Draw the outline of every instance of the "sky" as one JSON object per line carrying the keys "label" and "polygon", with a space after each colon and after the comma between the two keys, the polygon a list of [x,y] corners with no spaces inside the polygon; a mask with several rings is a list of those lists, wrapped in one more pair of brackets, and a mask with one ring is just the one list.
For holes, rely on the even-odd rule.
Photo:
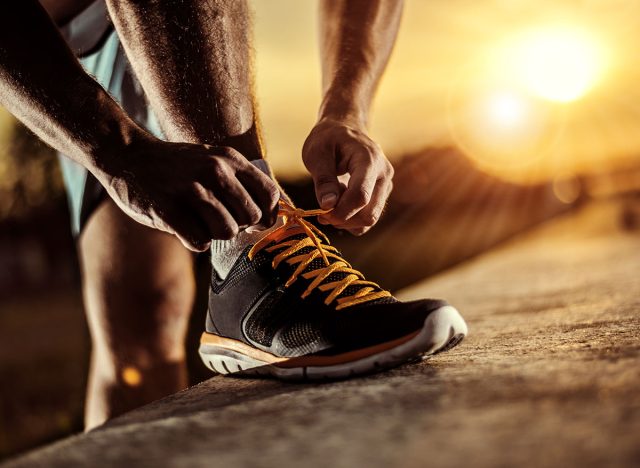
{"label": "sky", "polygon": [[[639,161],[640,147],[640,60],[636,57],[640,44],[640,0],[406,0],[399,36],[374,104],[370,132],[391,158],[432,145],[458,145],[482,169],[509,179],[526,181],[563,174],[599,171]],[[304,173],[300,152],[304,139],[314,124],[320,99],[320,69],[318,51],[317,2],[310,0],[253,0],[255,67],[259,109],[268,155],[277,173],[291,177]],[[7,120],[0,112],[0,140]]]}
{"label": "sky", "polygon": [[[640,152],[640,93],[637,84],[640,72],[640,1],[618,0],[407,0],[398,40],[375,101],[370,132],[391,157],[432,145],[458,144],[485,170],[514,179],[544,178],[550,175],[600,170],[634,161]],[[259,103],[269,155],[279,172],[301,173],[300,148],[314,122],[320,97],[320,80],[315,1],[273,0],[268,2],[254,1],[256,66]],[[571,95],[572,86],[580,95],[567,102],[558,102],[536,93],[536,79]],[[549,53],[558,55],[547,63]]]}

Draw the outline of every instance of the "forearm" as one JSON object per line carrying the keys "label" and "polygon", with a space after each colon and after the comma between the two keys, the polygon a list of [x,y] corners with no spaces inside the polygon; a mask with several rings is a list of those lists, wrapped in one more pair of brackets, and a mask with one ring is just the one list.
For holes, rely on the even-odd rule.
{"label": "forearm", "polygon": [[120,108],[96,82],[84,72],[43,8],[34,0],[15,0],[0,8],[0,38],[0,103],[43,140],[59,151],[68,155],[97,175],[110,170],[121,150],[137,138],[143,138],[147,135],[129,119]]}
{"label": "forearm", "polygon": [[322,0],[320,4],[320,18],[321,52],[323,83],[323,99],[319,114],[320,118],[328,118],[352,122],[360,126],[366,126],[369,115],[370,105],[378,83],[387,63],[397,35],[403,6],[403,0]]}
{"label": "forearm", "polygon": [[242,229],[260,223],[267,227],[275,222],[279,193],[273,181],[232,148],[163,141],[153,137],[134,123],[93,79],[86,75],[42,7],[34,0],[5,0],[10,6],[0,5],[0,102],[44,140],[86,167],[96,176],[111,197],[125,213],[142,224],[176,235],[187,248],[203,251],[213,239],[231,239]]}

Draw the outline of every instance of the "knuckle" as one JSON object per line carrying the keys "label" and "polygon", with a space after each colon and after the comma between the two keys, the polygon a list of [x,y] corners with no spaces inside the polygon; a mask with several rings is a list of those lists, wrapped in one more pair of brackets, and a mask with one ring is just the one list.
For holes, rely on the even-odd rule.
{"label": "knuckle", "polygon": [[216,156],[211,156],[208,158],[207,165],[207,169],[211,171],[215,171],[221,164],[220,158]]}
{"label": "knuckle", "polygon": [[371,198],[371,194],[368,190],[363,187],[359,187],[354,194],[353,198],[356,203],[361,206],[365,205],[369,202]]}
{"label": "knuckle", "polygon": [[224,165],[218,169],[215,174],[216,178],[216,183],[218,187],[224,190],[229,190],[231,187],[231,180],[235,179],[235,175],[229,166]]}
{"label": "knuckle", "polygon": [[213,175],[216,179],[221,179],[227,176],[227,168],[225,163],[219,158],[211,158],[211,171]]}
{"label": "knuckle", "polygon": [[369,164],[370,164],[374,163],[377,158],[377,155],[375,149],[367,146],[364,146],[357,154],[359,158],[360,159],[365,162]]}
{"label": "knuckle", "polygon": [[234,187],[229,178],[228,176],[225,172],[225,176],[219,177],[216,181],[216,186],[218,190],[216,193],[227,193],[231,192]]}
{"label": "knuckle", "polygon": [[238,152],[234,149],[230,147],[226,146],[220,146],[222,147],[218,147],[216,152],[221,156],[231,159],[236,159],[238,156]]}

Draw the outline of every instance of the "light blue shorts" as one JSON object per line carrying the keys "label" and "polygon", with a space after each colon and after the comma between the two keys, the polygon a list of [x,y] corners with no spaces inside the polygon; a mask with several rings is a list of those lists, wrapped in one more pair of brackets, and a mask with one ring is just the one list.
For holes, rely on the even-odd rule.
{"label": "light blue shorts", "polygon": [[[158,122],[148,105],[142,89],[131,69],[118,37],[111,23],[103,0],[97,0],[60,30],[70,46],[79,58],[84,69],[97,80],[132,119],[158,137],[163,137]],[[63,154],[59,154],[60,161],[71,214],[72,229],[75,235],[79,234],[93,211],[107,195],[104,189],[86,169]]]}

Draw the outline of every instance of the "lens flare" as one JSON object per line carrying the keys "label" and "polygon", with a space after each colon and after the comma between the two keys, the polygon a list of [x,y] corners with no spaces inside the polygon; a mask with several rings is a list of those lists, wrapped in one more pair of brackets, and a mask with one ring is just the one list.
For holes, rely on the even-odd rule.
{"label": "lens flare", "polygon": [[526,124],[529,110],[526,102],[518,96],[512,93],[506,92],[496,92],[486,98],[483,103],[485,108],[484,112],[491,125],[505,130],[510,129],[515,129]]}
{"label": "lens flare", "polygon": [[592,89],[601,76],[605,67],[602,47],[593,36],[579,29],[565,28],[546,28],[526,33],[511,43],[506,64],[515,77],[525,88],[538,97],[557,102],[569,102],[580,98]]}
{"label": "lens flare", "polygon": [[520,175],[529,173],[531,165],[545,155],[554,144],[561,126],[557,126],[556,107],[517,88],[487,86],[467,90],[452,97],[449,112],[449,122],[451,134],[458,146],[481,168],[492,173]]}

